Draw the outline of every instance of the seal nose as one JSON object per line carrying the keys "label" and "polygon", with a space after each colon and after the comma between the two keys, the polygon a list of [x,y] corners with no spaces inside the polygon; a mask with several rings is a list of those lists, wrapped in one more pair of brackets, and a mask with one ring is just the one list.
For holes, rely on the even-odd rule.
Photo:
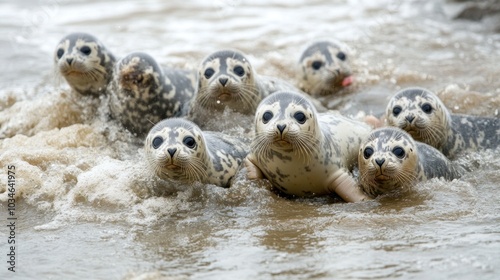
{"label": "seal nose", "polygon": [[225,86],[228,81],[228,78],[222,77],[219,78],[219,82],[220,82],[222,86]]}
{"label": "seal nose", "polygon": [[381,167],[385,161],[385,159],[383,159],[377,158],[379,159],[375,159],[375,161],[377,164],[378,165]]}
{"label": "seal nose", "polygon": [[411,123],[414,119],[415,117],[413,115],[409,115],[405,117],[408,122]]}
{"label": "seal nose", "polygon": [[67,58],[67,62],[70,66],[73,60],[73,58]]}
{"label": "seal nose", "polygon": [[171,157],[173,157],[177,150],[176,148],[171,148],[167,149],[167,150]]}
{"label": "seal nose", "polygon": [[281,134],[282,134],[285,128],[286,128],[286,124],[280,125],[282,124],[278,124],[277,127]]}

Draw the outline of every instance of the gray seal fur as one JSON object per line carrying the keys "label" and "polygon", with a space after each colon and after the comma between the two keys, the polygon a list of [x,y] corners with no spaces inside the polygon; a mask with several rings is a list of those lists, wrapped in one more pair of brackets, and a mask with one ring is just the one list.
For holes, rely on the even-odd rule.
{"label": "gray seal fur", "polygon": [[186,183],[199,182],[206,184],[212,184],[223,187],[229,187],[232,179],[248,152],[248,146],[240,139],[216,132],[202,131],[194,122],[179,118],[170,118],[160,122],[153,127],[146,138],[145,143],[146,158],[153,172],[161,178],[179,181]]}
{"label": "gray seal fur", "polygon": [[423,88],[407,88],[395,94],[390,101],[386,110],[386,118],[388,125],[398,127],[407,131],[414,139],[428,144],[438,149],[446,156],[450,158],[454,158],[461,153],[468,151],[476,151],[479,149],[497,148],[500,143],[500,119],[484,117],[455,114],[451,114],[438,97],[432,92]]}
{"label": "gray seal fur", "polygon": [[105,93],[112,76],[113,67],[116,60],[114,56],[98,39],[91,35],[86,33],[71,33],[61,39],[56,48],[54,54],[54,62],[58,71],[64,78],[73,90],[80,94],[98,96]]}
{"label": "gray seal fur", "polygon": [[452,180],[460,177],[464,170],[453,163],[439,151],[433,147],[429,145],[415,141],[406,131],[395,127],[385,127],[374,130],[362,144],[359,149],[358,160],[360,179],[362,189],[368,194],[373,197],[399,190],[407,189],[413,186],[418,182],[425,181],[431,178],[443,178],[447,180]]}
{"label": "gray seal fur", "polygon": [[161,68],[153,57],[143,52],[133,52],[124,57],[117,62],[110,88],[111,95],[110,102],[110,109],[113,117],[121,122],[123,126],[133,133],[139,136],[145,135],[155,124],[168,117],[178,117],[187,115],[187,107],[190,101],[194,97],[196,74],[187,70],[172,68]]}

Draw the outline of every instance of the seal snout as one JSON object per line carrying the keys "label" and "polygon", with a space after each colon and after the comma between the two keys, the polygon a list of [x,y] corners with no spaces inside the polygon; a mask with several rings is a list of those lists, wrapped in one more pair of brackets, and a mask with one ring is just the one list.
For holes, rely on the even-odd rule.
{"label": "seal snout", "polygon": [[168,148],[167,151],[169,154],[171,158],[172,156],[172,159],[177,150],[177,148]]}
{"label": "seal snout", "polygon": [[411,124],[412,122],[415,118],[416,117],[412,114],[410,114],[406,116],[405,119]]}
{"label": "seal snout", "polygon": [[219,77],[219,79],[218,79],[220,84],[224,87],[225,87],[229,79],[226,77]]}
{"label": "seal snout", "polygon": [[67,58],[66,60],[69,66],[70,65],[71,65],[74,59],[72,58]]}
{"label": "seal snout", "polygon": [[278,131],[279,130],[281,135],[283,135],[283,132],[286,127],[286,124],[278,124],[277,127]]}
{"label": "seal snout", "polygon": [[376,159],[375,160],[376,164],[380,167],[382,167],[383,163],[384,165],[385,159],[383,158],[378,158]]}

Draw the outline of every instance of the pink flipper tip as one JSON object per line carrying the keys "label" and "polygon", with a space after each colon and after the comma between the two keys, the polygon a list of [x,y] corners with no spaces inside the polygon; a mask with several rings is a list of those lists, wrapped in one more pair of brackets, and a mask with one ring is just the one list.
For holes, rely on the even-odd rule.
{"label": "pink flipper tip", "polygon": [[352,84],[353,82],[353,76],[347,76],[349,77],[345,77],[342,81],[342,86],[345,87],[346,87]]}

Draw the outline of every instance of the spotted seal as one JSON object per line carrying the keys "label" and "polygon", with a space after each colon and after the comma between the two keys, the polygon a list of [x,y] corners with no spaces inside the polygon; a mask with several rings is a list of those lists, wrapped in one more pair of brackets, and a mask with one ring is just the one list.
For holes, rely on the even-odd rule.
{"label": "spotted seal", "polygon": [[358,161],[360,181],[362,189],[368,194],[373,197],[394,191],[409,188],[418,182],[427,180],[431,178],[439,177],[449,180],[459,178],[463,171],[447,159],[440,151],[429,145],[415,141],[406,131],[395,127],[385,127],[374,130],[360,146],[358,157]]}
{"label": "spotted seal", "polygon": [[341,89],[352,84],[353,80],[351,69],[350,55],[347,47],[339,42],[327,41],[318,41],[308,46],[303,52],[299,60],[299,68],[297,72],[297,77],[299,88],[309,94],[316,97],[335,94]]}
{"label": "spotted seal", "polygon": [[260,103],[255,116],[255,135],[250,147],[250,152],[245,160],[245,165],[247,169],[247,178],[252,179],[267,178],[278,191],[288,195],[303,197],[336,193],[346,201],[352,202],[364,200],[368,197],[360,190],[350,172],[356,164],[358,149],[361,142],[371,131],[370,127],[364,123],[349,119],[338,114],[330,113],[319,114],[311,102],[299,93],[287,92],[277,92],[267,97]]}
{"label": "spotted seal", "polygon": [[175,117],[187,115],[187,105],[194,95],[195,87],[195,74],[185,70],[170,68],[161,68],[153,57],[143,52],[134,52],[125,56],[117,62],[110,87],[111,98],[110,99],[110,109],[113,117],[121,122],[123,126],[133,133],[139,136],[147,134],[154,124],[168,117]]}
{"label": "spotted seal", "polygon": [[232,178],[236,173],[248,151],[248,146],[243,142],[238,139],[221,133],[213,132],[203,131],[194,123],[185,119],[177,118],[170,118],[162,121],[155,125],[150,131],[145,141],[145,148],[147,161],[156,175],[163,179],[168,179],[175,180],[187,183],[198,182],[225,187],[229,187]]}
{"label": "spotted seal", "polygon": [[292,90],[294,86],[276,78],[257,75],[250,62],[242,52],[238,50],[219,50],[209,55],[204,59],[199,67],[199,77],[196,97],[192,100],[189,112],[189,118],[199,125],[203,125],[209,115],[214,113],[219,114],[226,109],[246,115],[253,115],[260,101],[270,94],[279,90]]}
{"label": "spotted seal", "polygon": [[465,115],[451,114],[438,97],[432,92],[423,88],[408,88],[400,91],[393,96],[386,109],[386,120],[388,125],[398,127],[407,131],[415,140],[426,143],[438,149],[446,156],[450,158],[455,158],[458,154],[467,150],[473,151],[483,148],[495,148],[499,146],[500,142],[500,119]]}
{"label": "spotted seal", "polygon": [[116,60],[114,56],[100,41],[90,34],[84,33],[71,33],[63,38],[58,44],[54,53],[54,60],[58,71],[64,78],[73,90],[80,94],[97,96],[106,93],[107,86],[112,76],[113,67]]}

